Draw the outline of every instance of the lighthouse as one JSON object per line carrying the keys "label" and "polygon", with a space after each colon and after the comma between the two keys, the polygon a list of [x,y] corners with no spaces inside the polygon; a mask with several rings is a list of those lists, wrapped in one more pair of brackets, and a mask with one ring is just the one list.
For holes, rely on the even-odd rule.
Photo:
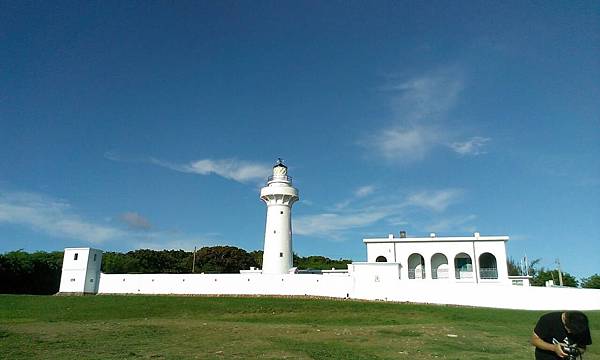
{"label": "lighthouse", "polygon": [[291,212],[293,203],[299,199],[298,190],[292,186],[292,179],[287,174],[287,166],[284,165],[280,158],[273,168],[273,173],[267,180],[266,186],[261,189],[260,196],[261,200],[265,202],[267,206],[267,210],[264,243],[263,265],[262,274],[286,274],[293,266],[292,239]]}

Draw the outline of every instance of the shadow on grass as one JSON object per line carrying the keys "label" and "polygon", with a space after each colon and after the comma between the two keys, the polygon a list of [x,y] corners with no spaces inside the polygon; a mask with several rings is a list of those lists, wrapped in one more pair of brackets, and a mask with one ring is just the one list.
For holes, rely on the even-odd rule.
{"label": "shadow on grass", "polygon": [[423,333],[419,331],[417,331],[406,329],[397,330],[389,329],[380,329],[382,330],[377,330],[377,333],[383,335],[387,335],[395,337],[419,337],[423,335]]}
{"label": "shadow on grass", "polygon": [[325,360],[330,359],[357,360],[380,359],[376,354],[363,348],[354,347],[342,342],[319,340],[321,341],[301,341],[288,338],[276,338],[270,340],[280,348],[292,352],[299,353],[303,353],[313,359],[321,359]]}

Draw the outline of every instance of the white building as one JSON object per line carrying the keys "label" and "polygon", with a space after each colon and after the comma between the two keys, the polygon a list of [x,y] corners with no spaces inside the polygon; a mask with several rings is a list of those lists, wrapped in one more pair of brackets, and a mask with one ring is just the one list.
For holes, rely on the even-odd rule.
{"label": "white building", "polygon": [[85,248],[66,248],[64,254],[60,287],[60,293],[85,294],[94,294],[98,292],[98,287],[100,276],[100,270],[102,258],[102,251],[97,249]]}
{"label": "white building", "polygon": [[403,231],[399,237],[375,238],[364,239],[367,249],[367,261],[350,263],[347,270],[335,270],[318,273],[301,273],[292,267],[292,241],[291,208],[299,197],[285,166],[279,161],[273,168],[273,174],[261,190],[261,198],[267,206],[264,247],[263,269],[242,270],[239,274],[105,274],[100,272],[102,254],[100,250],[88,248],[65,248],[62,274],[59,292],[69,294],[165,294],[216,295],[270,295],[309,296],[442,304],[537,310],[575,309],[580,310],[600,310],[600,290],[567,288],[547,288],[512,285],[528,283],[526,277],[508,277],[506,246],[509,236],[483,236],[476,232],[473,236],[457,237],[441,237],[433,233],[428,237],[407,237]]}
{"label": "white building", "polygon": [[406,237],[406,232],[401,232],[399,238],[391,234],[386,238],[371,238],[363,240],[367,247],[367,263],[391,262],[399,265],[399,278],[411,280],[428,280],[447,281],[459,283],[510,283],[507,268],[506,243],[510,238],[506,236],[482,236],[477,232],[467,237],[438,237],[435,233],[431,233],[429,237]]}

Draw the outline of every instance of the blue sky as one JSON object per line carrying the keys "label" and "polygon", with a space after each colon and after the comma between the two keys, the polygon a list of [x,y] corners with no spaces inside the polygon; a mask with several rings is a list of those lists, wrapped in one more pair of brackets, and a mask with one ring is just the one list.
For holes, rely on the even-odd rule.
{"label": "blue sky", "polygon": [[474,232],[510,235],[509,256],[539,258],[547,268],[559,257],[563,268],[578,277],[600,273],[600,6],[595,2],[458,2],[229,2],[66,2],[52,3],[5,1],[0,6],[0,250],[59,250],[68,246],[92,246],[107,250],[174,248],[227,244],[253,250],[262,248],[266,208],[257,195],[277,156],[285,159],[302,200],[293,206],[294,250],[301,255],[321,255],[365,260],[362,238],[406,231],[411,235],[465,235]]}

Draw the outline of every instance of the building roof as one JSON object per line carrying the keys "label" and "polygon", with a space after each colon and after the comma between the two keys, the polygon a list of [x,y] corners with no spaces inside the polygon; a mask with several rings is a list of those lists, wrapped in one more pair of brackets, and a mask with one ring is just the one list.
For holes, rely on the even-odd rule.
{"label": "building roof", "polygon": [[510,239],[509,236],[502,235],[502,236],[495,235],[489,236],[481,236],[477,233],[472,236],[454,236],[446,237],[448,236],[441,237],[436,235],[427,237],[395,237],[392,233],[386,238],[367,238],[363,239],[363,243],[388,243],[393,242],[393,243],[416,242],[450,242],[473,241],[507,241]]}

